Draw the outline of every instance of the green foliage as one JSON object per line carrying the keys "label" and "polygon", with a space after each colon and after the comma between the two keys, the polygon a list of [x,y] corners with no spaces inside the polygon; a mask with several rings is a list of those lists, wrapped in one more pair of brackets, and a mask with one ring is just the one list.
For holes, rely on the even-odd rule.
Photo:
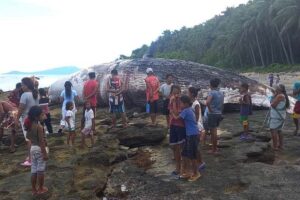
{"label": "green foliage", "polygon": [[247,3],[234,8],[228,8],[220,15],[216,16],[202,24],[189,28],[184,27],[179,30],[171,31],[167,30],[163,32],[161,36],[149,46],[145,45],[137,49],[132,52],[131,58],[140,58],[147,53],[155,57],[188,60],[196,62],[208,64],[225,68],[232,68],[240,70],[247,69],[253,66],[261,66],[267,69],[272,69],[276,70],[276,67],[267,67],[273,63],[277,63],[282,66],[292,66],[296,63],[300,63],[300,0],[251,0]]}

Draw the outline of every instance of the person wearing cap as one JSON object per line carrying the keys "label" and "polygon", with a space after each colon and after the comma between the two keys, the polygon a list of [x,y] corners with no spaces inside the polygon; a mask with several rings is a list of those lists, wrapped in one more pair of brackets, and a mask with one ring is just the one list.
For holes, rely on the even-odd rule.
{"label": "person wearing cap", "polygon": [[[94,116],[96,116],[97,97],[99,93],[99,84],[97,80],[96,79],[96,73],[94,72],[88,72],[89,80],[85,81],[84,84],[83,91],[82,95],[84,102],[89,102],[94,113]],[[83,107],[83,116],[81,122],[82,127],[84,126],[85,112],[85,107]]]}
{"label": "person wearing cap", "polygon": [[147,76],[145,80],[146,86],[146,98],[147,102],[150,106],[150,114],[152,125],[156,125],[156,117],[158,110],[158,104],[159,94],[160,84],[159,79],[155,75],[152,68],[147,68],[146,72],[147,74]]}

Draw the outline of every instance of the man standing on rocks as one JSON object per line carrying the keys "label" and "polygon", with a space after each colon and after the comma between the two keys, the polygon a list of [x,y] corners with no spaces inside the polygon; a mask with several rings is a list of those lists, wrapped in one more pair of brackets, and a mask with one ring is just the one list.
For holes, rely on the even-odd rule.
{"label": "man standing on rocks", "polygon": [[173,84],[173,76],[171,74],[167,74],[166,77],[166,83],[162,84],[162,86],[160,88],[160,92],[162,96],[163,100],[163,113],[166,117],[167,125],[169,129],[170,126],[170,119],[169,114],[170,116],[169,106],[170,98],[171,88]]}
{"label": "man standing on rocks", "polygon": [[[94,113],[95,118],[96,117],[96,113],[97,99],[99,88],[99,84],[97,80],[96,79],[96,73],[94,72],[88,72],[89,80],[85,81],[83,89],[83,95],[82,93],[83,101],[85,102],[89,102]],[[83,115],[81,123],[82,128],[84,127],[85,111],[86,110],[84,105],[83,111]]]}
{"label": "man standing on rocks", "polygon": [[147,76],[145,80],[146,86],[146,98],[147,102],[150,106],[150,114],[152,125],[154,125],[154,127],[157,123],[156,121],[156,117],[158,110],[158,104],[159,94],[160,84],[159,80],[155,75],[152,68],[147,68],[146,70]]}
{"label": "man standing on rocks", "polygon": [[116,116],[118,113],[121,114],[122,117],[123,127],[127,127],[127,120],[125,110],[123,94],[123,83],[118,75],[118,71],[115,69],[114,68],[111,72],[111,76],[108,80],[106,87],[106,89],[109,95],[109,110],[112,115],[112,126],[115,127],[116,125]]}

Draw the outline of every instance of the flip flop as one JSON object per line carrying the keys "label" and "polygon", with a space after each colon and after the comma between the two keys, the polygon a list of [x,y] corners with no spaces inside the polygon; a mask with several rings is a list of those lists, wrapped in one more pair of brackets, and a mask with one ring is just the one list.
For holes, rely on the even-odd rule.
{"label": "flip flop", "polygon": [[47,187],[43,187],[43,189],[41,190],[39,190],[38,189],[37,194],[41,195],[39,194],[44,194],[48,192],[48,188]]}
{"label": "flip flop", "polygon": [[191,176],[188,180],[189,182],[193,182],[198,180],[201,176],[201,174],[199,173],[195,176]]}

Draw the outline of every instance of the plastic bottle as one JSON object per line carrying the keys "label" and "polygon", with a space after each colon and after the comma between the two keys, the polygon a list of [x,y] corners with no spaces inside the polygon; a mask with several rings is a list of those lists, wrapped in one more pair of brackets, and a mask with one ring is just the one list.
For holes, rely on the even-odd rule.
{"label": "plastic bottle", "polygon": [[150,113],[150,104],[148,102],[146,105],[146,113]]}

